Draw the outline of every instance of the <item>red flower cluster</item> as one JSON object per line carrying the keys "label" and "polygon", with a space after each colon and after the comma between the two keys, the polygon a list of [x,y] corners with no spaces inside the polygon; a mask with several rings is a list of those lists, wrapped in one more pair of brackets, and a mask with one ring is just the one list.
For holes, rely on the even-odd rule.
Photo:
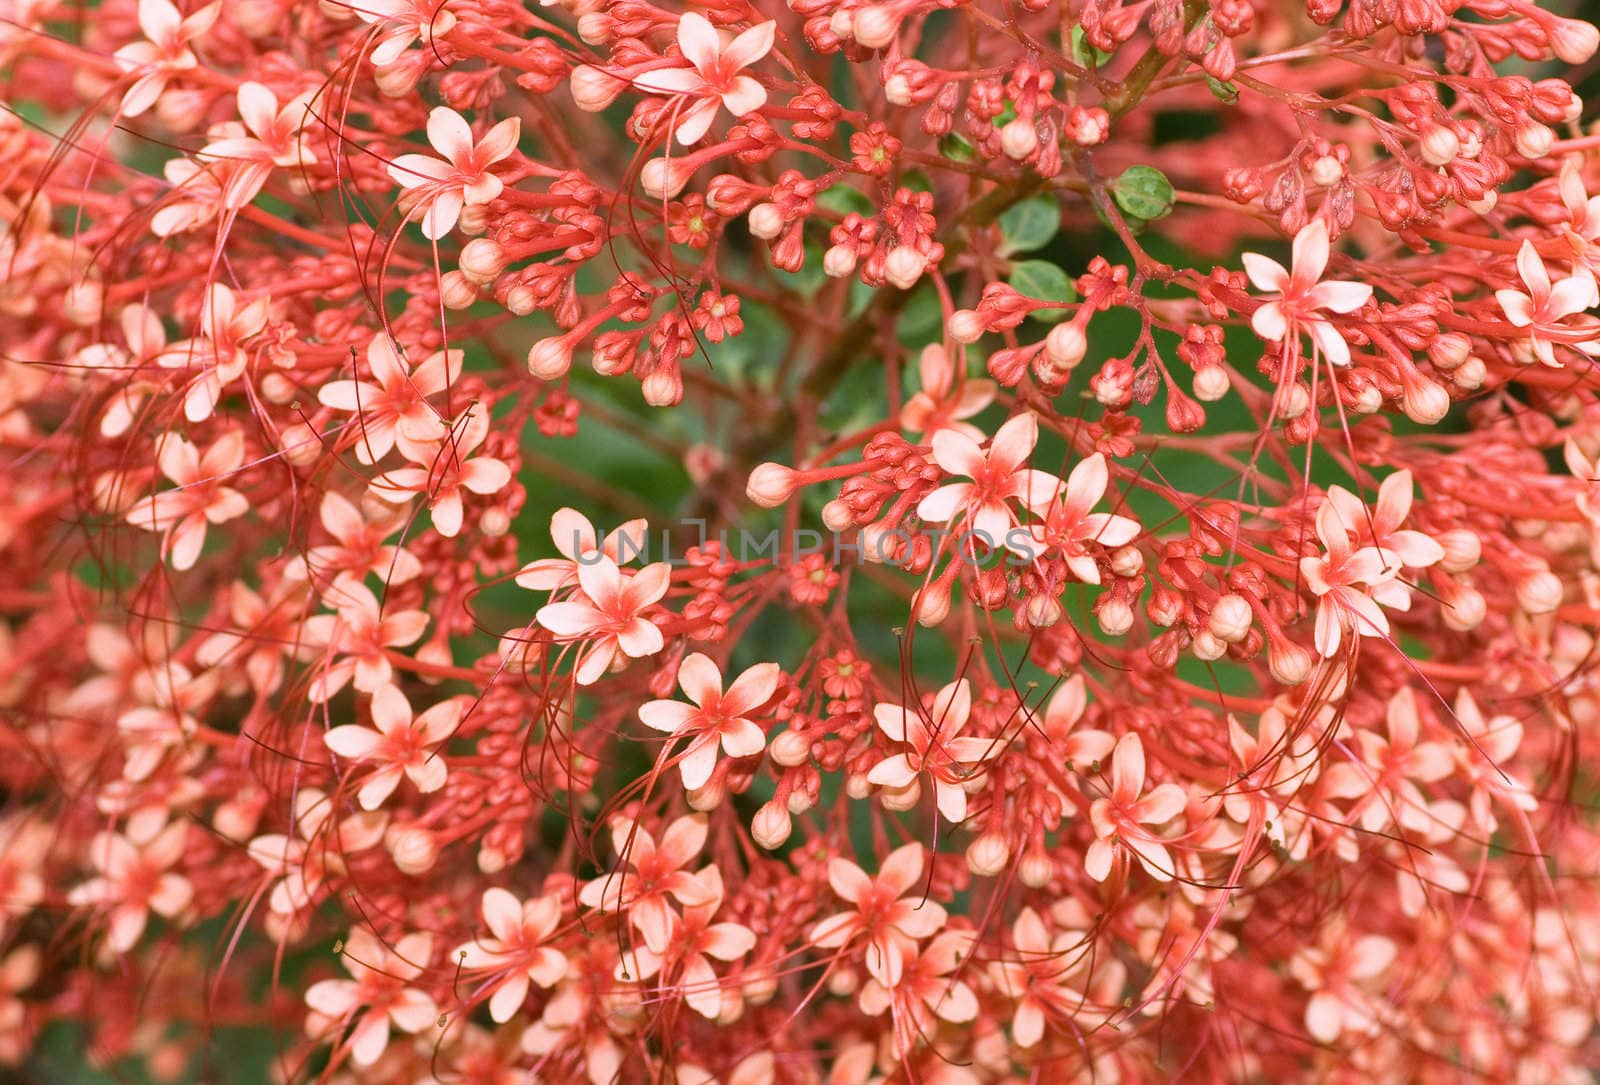
{"label": "red flower cluster", "polygon": [[0,328],[0,1063],[42,1073],[78,1035],[90,1061],[164,1080],[211,1079],[224,1025],[272,1053],[247,1080],[722,1085],[1192,1081],[1581,1082],[1598,1062],[1600,685],[1600,144],[1563,72],[1595,55],[1600,31],[1518,0],[1019,0],[734,0],[682,10],[638,0],[13,0],[0,4]]}

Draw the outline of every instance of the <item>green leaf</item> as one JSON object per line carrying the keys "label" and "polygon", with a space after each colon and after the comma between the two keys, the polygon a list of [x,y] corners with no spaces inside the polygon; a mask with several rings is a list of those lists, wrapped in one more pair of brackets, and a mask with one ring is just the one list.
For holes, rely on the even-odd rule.
{"label": "green leaf", "polygon": [[818,206],[841,215],[855,213],[865,216],[874,216],[877,210],[870,198],[859,190],[848,184],[839,184],[818,194],[815,200]]}
{"label": "green leaf", "polygon": [[1082,67],[1092,70],[1101,66],[1113,55],[1100,50],[1089,42],[1081,25],[1073,27],[1070,37],[1070,50],[1072,59]]}
{"label": "green leaf", "polygon": [[1145,222],[1157,220],[1171,213],[1176,198],[1172,184],[1160,170],[1152,166],[1137,165],[1127,168],[1110,186],[1111,196],[1122,211]]}
{"label": "green leaf", "polygon": [[1058,203],[1053,198],[1042,196],[1020,201],[1002,214],[999,219],[1004,245],[1003,254],[1033,251],[1044,247],[1057,233],[1060,223],[1060,211]]}
{"label": "green leaf", "polygon": [[[1071,302],[1077,297],[1070,278],[1061,268],[1045,260],[1027,260],[1013,263],[1009,283],[1018,293],[1030,298],[1046,301]],[[1030,316],[1043,322],[1054,323],[1066,317],[1066,311],[1058,309],[1037,310]]]}
{"label": "green leaf", "polygon": [[1230,81],[1226,82],[1218,80],[1214,77],[1207,75],[1206,80],[1208,88],[1215,97],[1226,104],[1232,104],[1237,101],[1239,94],[1238,87]]}
{"label": "green leaf", "polygon": [[969,163],[976,161],[977,157],[977,148],[971,141],[959,133],[951,132],[942,138],[939,143],[939,152],[946,158],[956,162]]}

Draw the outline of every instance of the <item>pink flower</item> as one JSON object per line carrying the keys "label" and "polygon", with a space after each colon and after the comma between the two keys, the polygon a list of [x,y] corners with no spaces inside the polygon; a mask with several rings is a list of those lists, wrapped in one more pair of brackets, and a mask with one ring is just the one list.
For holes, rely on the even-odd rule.
{"label": "pink flower", "polygon": [[185,439],[172,432],[157,440],[156,459],[163,475],[178,487],[137,501],[126,513],[127,521],[146,530],[165,532],[162,549],[176,571],[188,570],[196,563],[205,540],[208,524],[221,524],[245,514],[250,506],[244,496],[223,482],[242,467],[244,456],[244,438],[236,430],[221,436],[203,455]]}
{"label": "pink flower", "polygon": [[562,907],[559,898],[552,896],[537,897],[523,902],[505,888],[489,888],[482,896],[481,914],[492,936],[461,945],[452,956],[466,973],[491,976],[490,1018],[497,1023],[509,1021],[523,1004],[532,984],[548,989],[566,975],[567,963],[564,953],[548,944],[561,921]]}
{"label": "pink flower", "polygon": [[201,422],[211,417],[226,387],[242,375],[249,360],[245,343],[265,330],[269,318],[270,298],[258,297],[241,307],[234,292],[223,284],[215,283],[208,290],[201,310],[197,336],[171,344],[155,358],[157,364],[167,368],[199,369],[185,398],[185,416],[191,422]]}
{"label": "pink flower", "polygon": [[705,817],[691,814],[674,820],[662,835],[659,847],[651,833],[639,823],[619,819],[612,824],[612,842],[621,862],[628,869],[607,874],[588,882],[578,894],[580,903],[603,912],[624,911],[648,947],[658,954],[666,951],[676,920],[668,898],[685,905],[705,904],[711,897],[711,890],[685,867],[701,853],[708,832]]}
{"label": "pink flower", "polygon": [[1050,502],[1041,512],[1045,523],[1030,526],[1032,541],[1042,550],[1060,555],[1074,576],[1084,583],[1100,584],[1100,567],[1085,544],[1092,544],[1109,549],[1122,546],[1134,540],[1142,529],[1138,521],[1130,517],[1109,513],[1089,512],[1103,497],[1110,481],[1105,456],[1097,452],[1077,464],[1069,475],[1059,502]]}
{"label": "pink flower", "polygon": [[1524,240],[1518,252],[1517,266],[1527,294],[1506,287],[1496,291],[1495,296],[1509,323],[1516,327],[1529,329],[1529,342],[1535,355],[1545,366],[1560,367],[1553,350],[1553,341],[1566,343],[1589,355],[1600,355],[1600,342],[1592,328],[1580,336],[1574,336],[1575,327],[1561,323],[1568,318],[1600,304],[1600,291],[1592,274],[1586,271],[1566,277],[1553,285],[1544,262],[1530,241]]}
{"label": "pink flower", "polygon": [[516,583],[525,588],[538,591],[557,591],[577,584],[584,559],[597,552],[620,565],[644,553],[648,524],[644,519],[631,520],[615,529],[602,540],[597,540],[596,528],[587,518],[572,508],[564,507],[553,513],[551,520],[551,538],[562,559],[539,559],[525,565],[516,576]]}
{"label": "pink flower", "polygon": [[[686,1005],[708,1019],[717,1020],[723,1009],[726,995],[710,959],[731,962],[744,957],[757,944],[756,934],[746,925],[729,922],[710,922],[723,905],[724,887],[720,872],[714,864],[695,875],[705,889],[705,899],[685,906],[682,916],[677,919],[667,947],[660,953],[643,944],[632,948],[619,961],[616,968],[618,981],[646,979],[663,974],[660,989],[680,993]],[[664,973],[674,973],[675,981],[667,983]]]}
{"label": "pink flower", "polygon": [[930,436],[944,429],[951,429],[979,445],[985,438],[984,432],[964,420],[977,414],[992,403],[996,394],[995,382],[985,379],[964,380],[957,384],[955,367],[942,344],[934,343],[924,348],[919,361],[921,388],[900,408],[899,427],[909,432]]}
{"label": "pink flower", "polygon": [[782,672],[775,663],[759,663],[745,670],[724,693],[721,672],[707,655],[691,652],[679,665],[678,682],[695,707],[669,700],[653,700],[642,705],[637,712],[642,722],[652,728],[689,741],[677,760],[684,788],[692,791],[705,785],[715,769],[719,745],[730,758],[749,757],[760,754],[765,747],[765,732],[748,716],[773,698]]}
{"label": "pink flower", "polygon": [[487,410],[473,407],[438,439],[429,444],[413,445],[398,426],[400,449],[414,465],[392,469],[372,480],[369,492],[396,505],[418,494],[426,496],[434,529],[445,538],[455,538],[462,529],[465,514],[463,491],[482,496],[496,494],[510,483],[512,474],[509,464],[487,455],[472,456],[488,435],[490,423]]}
{"label": "pink flower", "polygon": [[122,96],[121,112],[124,117],[135,117],[145,112],[157,101],[173,74],[195,68],[197,61],[187,43],[210,29],[222,12],[222,0],[216,0],[185,17],[169,0],[139,0],[137,11],[140,29],[146,40],[125,45],[115,52],[114,59],[122,69],[137,75]]}
{"label": "pink flower", "polygon": [[738,118],[761,108],[768,98],[762,83],[740,71],[766,56],[774,42],[776,23],[770,20],[746,30],[725,43],[721,34],[704,16],[692,11],[680,16],[677,34],[679,50],[692,67],[659,68],[633,77],[634,86],[649,91],[694,99],[675,124],[676,138],[685,147],[700,140],[710,128],[720,105]]}
{"label": "pink flower", "polygon": [[1405,567],[1425,569],[1444,558],[1444,548],[1435,540],[1422,532],[1400,528],[1408,517],[1413,501],[1413,476],[1409,469],[1390,474],[1380,485],[1376,505],[1369,511],[1359,498],[1344,487],[1336,485],[1329,488],[1327,497],[1335,506],[1345,524],[1354,525],[1370,545],[1395,554]]}
{"label": "pink flower", "polygon": [[185,911],[193,896],[193,887],[186,878],[169,870],[186,854],[188,825],[182,821],[168,825],[149,840],[137,843],[117,833],[101,832],[88,846],[87,857],[99,874],[70,891],[67,903],[109,908],[110,925],[106,947],[117,955],[130,951],[144,933],[150,911],[170,919]]}
{"label": "pink flower", "polygon": [[385,544],[385,540],[405,524],[405,511],[385,504],[363,509],[339,493],[327,491],[319,508],[319,522],[332,540],[308,549],[303,564],[290,565],[289,576],[303,577],[310,573],[324,580],[336,580],[343,574],[359,579],[372,574],[390,586],[406,583],[421,572],[421,561],[403,546]]}
{"label": "pink flower", "polygon": [[1074,675],[1065,681],[1051,698],[1043,717],[1043,731],[1050,741],[1052,749],[1069,768],[1087,768],[1103,761],[1113,750],[1116,740],[1109,732],[1091,729],[1075,730],[1087,706],[1087,695],[1082,675]]}
{"label": "pink flower", "polygon": [[308,91],[296,96],[280,107],[273,92],[261,83],[247,81],[240,85],[237,95],[238,110],[247,135],[235,131],[207,143],[196,157],[232,163],[222,190],[222,203],[226,209],[236,211],[250,203],[259,192],[275,167],[304,167],[315,161],[314,153],[303,142],[301,130],[313,117],[313,104],[317,91]]}
{"label": "pink flower", "polygon": [[876,877],[867,875],[857,864],[842,858],[829,859],[828,882],[839,898],[855,906],[853,910],[824,918],[811,929],[809,941],[821,948],[843,947],[861,936],[867,940],[865,963],[868,972],[889,988],[899,983],[907,957],[915,952],[918,941],[934,934],[943,927],[947,917],[944,907],[930,900],[906,897],[919,886],[924,866],[924,851],[921,843],[912,842],[893,851],[883,860]]}
{"label": "pink flower", "polygon": [[520,118],[512,117],[495,124],[481,140],[474,140],[470,126],[458,112],[441,105],[430,112],[427,127],[429,142],[442,159],[420,154],[402,154],[388,165],[388,174],[404,188],[418,192],[417,202],[406,215],[408,220],[422,209],[421,225],[423,234],[432,241],[444,236],[455,226],[463,207],[489,203],[501,194],[504,184],[489,168],[515,152],[520,135]]}
{"label": "pink flower", "polygon": [[1082,931],[1062,930],[1052,935],[1037,912],[1031,907],[1023,907],[1012,926],[1012,947],[1015,958],[994,962],[988,967],[995,986],[1001,993],[1017,1000],[1012,1016],[1012,1034],[1017,1043],[1028,1048],[1043,1040],[1048,1021],[1070,1022],[1086,1004],[1086,995],[1068,981],[1085,970],[1092,956],[1093,943]]}
{"label": "pink flower", "polygon": [[1371,934],[1355,940],[1340,932],[1340,938],[1325,937],[1321,946],[1301,949],[1290,962],[1290,971],[1303,986],[1312,992],[1305,1011],[1306,1026],[1313,1039],[1331,1045],[1344,1031],[1371,1032],[1378,1028],[1377,1010],[1373,1000],[1358,984],[1382,976],[1395,958],[1398,949],[1391,939]]}
{"label": "pink flower", "polygon": [[341,757],[379,765],[378,770],[367,777],[357,796],[362,809],[376,810],[394,790],[403,776],[410,779],[420,793],[432,793],[444,786],[449,772],[445,757],[434,748],[452,735],[461,722],[462,705],[455,699],[440,702],[414,717],[410,704],[397,686],[385,683],[372,694],[370,709],[373,728],[348,724],[330,729],[323,738],[328,749]]}
{"label": "pink flower", "polygon": [[1351,546],[1349,529],[1335,501],[1325,500],[1319,508],[1316,521],[1317,534],[1326,550],[1323,557],[1303,557],[1300,561],[1300,573],[1317,599],[1314,640],[1320,654],[1327,659],[1338,653],[1344,631],[1352,629],[1360,636],[1387,636],[1390,627],[1376,596],[1381,595],[1384,603],[1401,611],[1409,607],[1409,589],[1394,579],[1400,568],[1396,553],[1370,546],[1357,549]]}
{"label": "pink flower", "polygon": [[575,598],[542,606],[534,619],[561,640],[583,643],[575,674],[579,685],[593,684],[619,656],[639,658],[658,654],[666,644],[659,628],[641,613],[661,600],[670,585],[671,567],[660,562],[625,576],[612,560],[602,554],[579,563],[578,576],[581,591]]}
{"label": "pink flower", "polygon": [[976,994],[968,984],[955,976],[971,958],[978,934],[965,930],[940,932],[926,947],[907,956],[900,977],[891,984],[874,974],[863,986],[858,999],[860,1010],[871,1017],[889,1010],[893,1012],[895,1051],[900,1058],[905,1058],[923,1038],[936,1032],[940,1022],[959,1024],[970,1022],[977,1017],[979,1006]]}
{"label": "pink flower", "polygon": [[1359,309],[1372,297],[1372,288],[1365,284],[1347,281],[1319,282],[1328,264],[1329,238],[1326,221],[1316,217],[1298,232],[1292,245],[1292,273],[1276,261],[1255,253],[1244,253],[1242,257],[1248,276],[1257,289],[1274,292],[1277,296],[1262,303],[1252,316],[1252,328],[1266,341],[1294,340],[1297,351],[1299,334],[1309,334],[1315,345],[1331,363],[1342,366],[1350,363],[1348,343],[1327,319],[1314,315],[1319,312],[1350,313]]}
{"label": "pink flower", "polygon": [[331,661],[312,683],[307,695],[316,703],[324,703],[353,678],[357,690],[372,693],[391,680],[393,669],[386,650],[413,644],[422,634],[430,620],[423,611],[382,608],[371,591],[348,576],[336,582],[327,592],[327,600],[337,608],[337,615],[314,615],[304,622],[305,642],[326,650]]}
{"label": "pink flower", "polygon": [[1183,811],[1187,801],[1184,789],[1176,784],[1166,783],[1145,792],[1146,765],[1142,742],[1137,733],[1128,733],[1119,738],[1112,756],[1110,793],[1105,797],[1096,799],[1091,806],[1090,817],[1096,837],[1085,856],[1085,871],[1096,881],[1105,881],[1120,848],[1132,854],[1152,877],[1161,881],[1171,880],[1174,872],[1173,860],[1165,842],[1150,829],[1171,820]]}
{"label": "pink flower", "polygon": [[1063,483],[1055,476],[1023,466],[1038,440],[1037,420],[1030,412],[1014,416],[1001,426],[985,452],[967,435],[948,428],[937,431],[932,438],[932,455],[940,468],[951,475],[968,477],[972,481],[947,484],[932,491],[918,505],[917,516],[931,523],[948,523],[962,516],[968,529],[991,548],[1020,545],[1010,534],[1018,519],[1008,502],[1018,498],[1028,509],[1041,509],[1061,491]]}
{"label": "pink flower", "polygon": [[359,1021],[346,1039],[351,1060],[357,1067],[368,1067],[378,1061],[388,1044],[391,1025],[407,1033],[417,1033],[433,1026],[439,1014],[432,997],[407,985],[422,974],[432,955],[432,936],[424,932],[405,935],[390,948],[365,928],[357,928],[346,940],[342,958],[353,979],[322,980],[309,986],[304,997],[309,1007],[326,1022],[308,1019],[308,1032],[325,1023],[341,1026],[359,1017]]}
{"label": "pink flower", "polygon": [[456,16],[445,7],[445,0],[353,0],[349,7],[362,21],[378,27],[370,59],[375,68],[386,68],[398,61],[411,44],[420,40],[426,46],[448,34],[456,25]]}
{"label": "pink flower", "polygon": [[366,355],[370,379],[343,379],[326,382],[317,394],[321,404],[356,415],[353,449],[359,462],[372,465],[384,457],[399,443],[403,454],[414,462],[426,462],[431,446],[445,436],[450,428],[438,409],[429,402],[430,398],[443,392],[459,380],[464,354],[458,350],[434,352],[408,370],[387,334],[380,332],[368,343]]}
{"label": "pink flower", "polygon": [[249,841],[244,852],[274,880],[267,898],[269,910],[280,916],[291,917],[316,905],[321,890],[331,877],[344,873],[346,858],[380,844],[389,818],[384,812],[355,813],[332,826],[333,802],[319,789],[307,787],[296,792],[290,833],[262,833]]}
{"label": "pink flower", "polygon": [[934,697],[925,719],[922,709],[882,703],[873,708],[878,727],[892,741],[909,745],[911,750],[890,756],[873,767],[867,778],[871,784],[894,788],[910,787],[923,772],[932,778],[938,812],[953,823],[966,819],[966,791],[963,785],[977,779],[978,765],[996,749],[996,743],[985,738],[958,737],[971,715],[971,685],[965,678],[945,686]]}

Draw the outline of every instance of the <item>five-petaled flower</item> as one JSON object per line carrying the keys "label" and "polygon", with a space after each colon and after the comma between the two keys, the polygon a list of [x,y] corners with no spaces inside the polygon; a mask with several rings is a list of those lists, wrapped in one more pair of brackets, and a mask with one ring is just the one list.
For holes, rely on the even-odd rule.
{"label": "five-petaled flower", "polygon": [[1327,659],[1338,653],[1345,631],[1352,630],[1361,636],[1381,637],[1389,635],[1389,623],[1379,603],[1402,612],[1410,607],[1410,591],[1397,577],[1402,561],[1394,551],[1371,546],[1353,547],[1350,538],[1350,529],[1335,500],[1325,500],[1318,509],[1315,529],[1325,551],[1321,557],[1302,557],[1299,568],[1307,585],[1318,601],[1315,620],[1314,641],[1319,653]]}
{"label": "five-petaled flower", "polygon": [[722,674],[713,661],[703,653],[691,653],[679,664],[678,683],[694,706],[671,700],[653,700],[639,707],[639,718],[649,727],[689,741],[676,760],[684,787],[692,791],[705,785],[715,769],[719,747],[731,757],[752,757],[765,748],[765,732],[749,716],[772,699],[782,673],[775,663],[758,663],[746,670],[724,691]]}
{"label": "five-petaled flower", "polygon": [[662,67],[634,76],[634,86],[652,92],[683,97],[688,103],[674,123],[676,139],[687,147],[706,135],[720,107],[725,107],[734,117],[741,117],[761,108],[768,97],[762,83],[741,71],[768,54],[775,39],[776,22],[770,20],[746,30],[725,43],[721,33],[703,15],[687,11],[679,20],[677,35],[679,49],[690,67]]}
{"label": "five-petaled flower", "polygon": [[1552,344],[1562,342],[1590,355],[1600,355],[1600,327],[1580,329],[1564,323],[1568,318],[1600,304],[1600,289],[1587,269],[1553,283],[1543,260],[1531,242],[1524,240],[1517,255],[1517,268],[1527,293],[1508,288],[1496,289],[1495,296],[1508,322],[1517,328],[1528,329],[1528,341],[1534,355],[1546,366],[1559,367]]}
{"label": "five-petaled flower", "polygon": [[967,679],[961,679],[940,689],[927,710],[886,703],[876,704],[874,714],[879,729],[894,742],[908,744],[912,749],[886,757],[871,769],[867,778],[870,783],[895,789],[909,787],[925,772],[933,782],[936,806],[942,816],[955,823],[966,819],[966,784],[978,780],[979,764],[996,749],[996,743],[989,739],[959,736],[971,714],[971,687]]}
{"label": "five-petaled flower", "polygon": [[1264,340],[1284,342],[1298,352],[1299,335],[1304,331],[1330,363],[1341,366],[1350,364],[1349,346],[1340,332],[1320,312],[1344,314],[1357,311],[1372,297],[1372,288],[1366,284],[1348,281],[1320,281],[1329,258],[1329,236],[1326,221],[1316,217],[1298,232],[1292,246],[1292,273],[1276,261],[1256,253],[1244,253],[1242,258],[1249,278],[1256,288],[1278,295],[1261,303],[1252,316],[1252,327]]}
{"label": "five-petaled flower", "polygon": [[1032,549],[1028,533],[1011,534],[1019,521],[1008,501],[1015,499],[1036,512],[1045,507],[1061,491],[1063,483],[1054,475],[1024,466],[1038,439],[1038,422],[1032,413],[1021,413],[1004,422],[985,451],[966,434],[950,428],[940,429],[931,438],[933,457],[940,468],[951,475],[968,477],[971,481],[947,483],[925,496],[918,505],[917,516],[931,523],[948,523],[962,516],[967,528],[985,548],[1007,547],[1026,553]]}
{"label": "five-petaled flower", "polygon": [[435,444],[444,438],[450,429],[441,412],[429,400],[458,382],[464,356],[460,350],[436,351],[408,370],[389,335],[378,333],[368,344],[366,354],[369,379],[353,378],[328,381],[319,391],[318,400],[326,406],[355,415],[353,450],[360,463],[372,465],[386,456],[398,443],[407,460],[426,463]]}
{"label": "five-petaled flower", "polygon": [[305,993],[306,1004],[322,1019],[308,1016],[307,1031],[317,1035],[330,1026],[340,1027],[359,1017],[359,1021],[346,1039],[350,1060],[360,1068],[376,1063],[388,1045],[391,1024],[405,1033],[418,1033],[434,1024],[438,1012],[432,997],[407,985],[425,971],[432,955],[432,936],[426,932],[407,934],[388,947],[366,928],[357,928],[345,942],[342,957],[353,979],[328,979],[312,984]]}
{"label": "five-petaled flower", "polygon": [[541,896],[523,902],[506,889],[496,887],[484,891],[480,911],[492,937],[480,937],[459,947],[453,956],[468,975],[486,977],[492,993],[489,1002],[490,1018],[497,1023],[509,1021],[524,1002],[532,984],[549,989],[566,974],[567,960],[563,953],[549,944],[562,919],[562,904],[557,896]]}
{"label": "five-petaled flower", "polygon": [[1094,513],[1090,511],[1103,498],[1109,482],[1109,472],[1104,455],[1096,452],[1075,466],[1069,475],[1059,501],[1051,501],[1040,511],[1044,522],[1030,525],[1032,538],[1040,552],[1058,554],[1075,577],[1087,584],[1100,584],[1100,567],[1086,544],[1093,544],[1111,550],[1131,542],[1140,534],[1141,526],[1134,518],[1114,513]]}
{"label": "five-petaled flower", "polygon": [[163,552],[170,560],[174,570],[189,570],[198,559],[206,537],[208,524],[221,524],[245,514],[250,506],[244,495],[224,483],[241,467],[244,457],[244,439],[236,430],[219,437],[203,454],[182,437],[174,433],[163,434],[157,443],[157,462],[166,478],[177,487],[139,500],[126,513],[127,521],[146,530],[164,532]]}
{"label": "five-petaled flower", "polygon": [[366,777],[357,795],[362,809],[375,810],[390,796],[403,776],[410,779],[420,793],[431,793],[443,787],[448,776],[447,761],[437,748],[458,728],[463,710],[460,701],[447,699],[414,716],[409,701],[397,686],[385,682],[373,693],[369,710],[373,726],[343,725],[328,730],[323,743],[338,756],[380,766]]}
{"label": "five-petaled flower", "polygon": [[514,153],[520,134],[520,118],[512,117],[498,122],[481,139],[475,140],[468,122],[457,112],[443,105],[432,109],[426,126],[430,144],[443,159],[415,153],[399,155],[388,166],[389,175],[404,188],[417,192],[416,201],[407,213],[408,220],[420,212],[422,233],[432,241],[442,237],[455,226],[463,207],[489,203],[503,192],[503,182],[489,168]]}
{"label": "five-petaled flower", "polygon": [[1167,843],[1151,829],[1170,821],[1183,811],[1187,800],[1182,786],[1166,782],[1146,792],[1146,761],[1142,741],[1136,732],[1122,735],[1112,753],[1109,794],[1093,801],[1089,814],[1096,837],[1085,856],[1085,871],[1098,882],[1107,879],[1120,849],[1132,854],[1152,877],[1162,881],[1171,880],[1175,870]]}
{"label": "five-petaled flower", "polygon": [[625,574],[610,558],[600,554],[577,564],[580,592],[570,599],[544,605],[536,614],[536,622],[561,640],[582,644],[575,672],[577,684],[588,685],[599,679],[619,657],[647,657],[661,651],[665,643],[661,630],[642,613],[662,599],[670,585],[671,568],[665,563],[652,564],[634,573]]}
{"label": "five-petaled flower", "polygon": [[223,11],[222,0],[215,0],[185,17],[169,0],[139,0],[137,8],[138,25],[146,40],[131,43],[116,50],[113,58],[122,69],[136,75],[121,99],[121,112],[124,117],[136,117],[155,105],[173,74],[196,68],[197,60],[187,43],[210,29]]}
{"label": "five-petaled flower", "polygon": [[828,882],[837,896],[854,906],[854,910],[826,917],[811,928],[810,941],[820,948],[842,948],[859,937],[866,938],[865,966],[870,974],[891,989],[900,982],[906,959],[915,953],[919,941],[938,932],[944,925],[948,914],[937,902],[908,896],[918,885],[924,869],[924,848],[914,841],[893,851],[883,861],[876,876],[869,876],[861,867],[847,859],[834,857],[828,863]]}

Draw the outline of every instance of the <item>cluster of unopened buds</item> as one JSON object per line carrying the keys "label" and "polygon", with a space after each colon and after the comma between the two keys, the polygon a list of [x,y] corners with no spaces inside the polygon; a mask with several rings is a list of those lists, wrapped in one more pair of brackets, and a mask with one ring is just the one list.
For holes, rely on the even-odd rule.
{"label": "cluster of unopened buds", "polygon": [[95,1066],[128,1079],[722,1085],[1066,1082],[1582,1082],[1599,1063],[1600,931],[1600,140],[1569,80],[1592,68],[1600,30],[1521,0],[938,0],[746,0],[662,7],[643,0],[0,0],[0,789],[0,1076],[67,1081]]}

